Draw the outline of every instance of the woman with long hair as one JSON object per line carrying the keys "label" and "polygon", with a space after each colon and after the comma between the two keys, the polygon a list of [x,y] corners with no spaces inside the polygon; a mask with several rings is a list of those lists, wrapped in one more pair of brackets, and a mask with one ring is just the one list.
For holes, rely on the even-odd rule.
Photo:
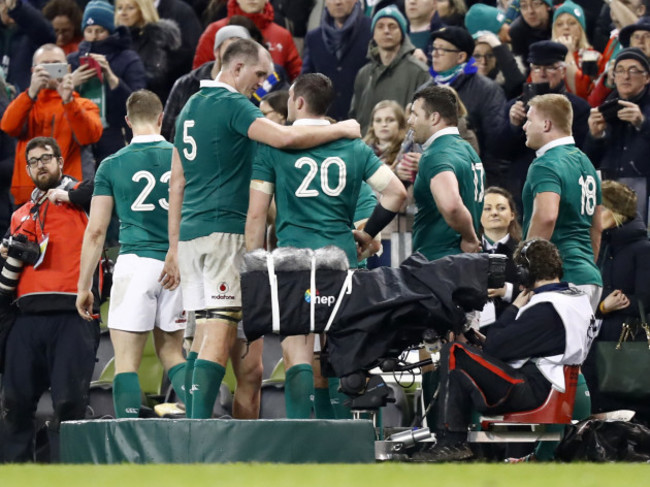
{"label": "woman with long hair", "polygon": [[401,106],[396,102],[392,100],[383,100],[376,104],[371,113],[371,122],[364,140],[367,145],[371,147],[377,156],[392,169],[393,169],[397,161],[395,159],[399,152],[407,130],[405,113]]}
{"label": "woman with long hair", "polygon": [[133,48],[141,58],[145,68],[147,87],[159,96],[164,105],[175,79],[172,75],[175,68],[173,57],[181,45],[181,32],[175,21],[160,18],[152,0],[115,0],[115,26],[123,25],[129,29],[133,44]]}
{"label": "woman with long hair", "polygon": [[565,81],[567,90],[587,100],[587,98],[594,85],[594,80],[598,78],[604,66],[599,65],[600,53],[591,47],[586,35],[586,22],[583,8],[570,0],[557,7],[553,17],[552,32],[552,39],[566,46],[568,50],[565,63],[566,67]]}

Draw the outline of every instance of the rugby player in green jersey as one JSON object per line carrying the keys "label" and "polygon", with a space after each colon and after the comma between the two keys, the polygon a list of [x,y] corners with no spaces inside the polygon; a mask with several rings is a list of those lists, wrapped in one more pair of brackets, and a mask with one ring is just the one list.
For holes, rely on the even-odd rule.
{"label": "rugby player in green jersey", "polygon": [[[361,233],[368,242],[395,216],[406,196],[406,190],[391,170],[380,161],[369,147],[360,140],[341,139],[306,150],[280,150],[265,146],[261,147],[254,164],[250,190],[250,200],[246,225],[246,247],[248,251],[263,247],[268,209],[274,195],[277,209],[276,226],[278,246],[316,249],[334,244],[345,251],[351,268],[356,268],[358,260],[356,243],[352,231],[362,181],[366,181],[381,197]],[[309,418],[311,407],[310,396],[314,394],[312,360],[314,335],[286,337],[282,343],[286,371],[285,390],[287,418]],[[318,73],[300,75],[289,90],[288,113],[295,126],[330,125],[325,114],[334,97],[334,91],[330,78]]]}
{"label": "rugby player in green jersey", "polygon": [[572,134],[573,109],[570,103],[564,95],[548,94],[533,98],[528,104],[527,121],[524,125],[526,136],[526,145],[536,151],[536,158],[529,168],[522,194],[524,208],[523,229],[527,240],[538,237],[550,240],[558,247],[563,262],[564,280],[574,285],[589,295],[594,311],[599,302],[602,291],[602,278],[595,261],[599,251],[601,234],[601,193],[600,180],[589,158],[576,147]]}
{"label": "rugby player in green jersey", "polygon": [[[413,129],[415,142],[421,143],[424,151],[420,159],[413,192],[417,208],[413,226],[413,250],[421,253],[431,260],[464,252],[479,252],[480,242],[477,236],[482,211],[485,182],[485,173],[481,160],[469,143],[461,138],[457,127],[459,112],[457,98],[449,87],[433,86],[424,89],[415,94],[408,122]],[[431,366],[423,367],[422,383],[424,403],[428,407],[438,384],[436,374]],[[419,353],[421,359],[430,358],[430,354],[423,350]],[[408,176],[400,165],[398,172],[401,178]],[[427,417],[429,425],[433,424],[432,411]]]}
{"label": "rugby player in green jersey", "polygon": [[183,331],[186,323],[180,289],[170,290],[160,282],[166,277],[163,270],[164,260],[169,246],[167,233],[168,205],[167,199],[173,146],[160,135],[163,108],[158,96],[147,90],[140,90],[131,94],[126,103],[127,113],[126,119],[133,132],[131,143],[103,161],[97,171],[89,221],[84,237],[78,285],[77,309],[83,318],[92,307],[93,297],[90,288],[93,272],[99,260],[113,208],[120,221],[120,253],[115,265],[109,310],[108,325],[115,355],[115,375],[113,383],[113,399],[117,418],[138,417],[141,401],[141,392],[137,373],[149,332],[153,330],[155,349],[180,399],[184,400],[183,384],[185,360],[182,354]]}
{"label": "rugby player in green jersey", "polygon": [[242,419],[258,418],[262,372],[262,340],[253,342],[248,349],[244,339],[238,339],[237,325],[241,318],[241,304],[239,270],[245,249],[244,234],[251,172],[258,141],[276,147],[307,148],[344,137],[356,138],[360,135],[357,121],[348,121],[325,127],[285,127],[264,118],[261,112],[247,99],[264,81],[272,68],[272,61],[268,51],[254,41],[240,38],[228,46],[223,55],[221,71],[214,80],[202,80],[200,91],[192,96],[177,118],[170,188],[169,231],[170,246],[166,261],[167,274],[174,285],[182,284],[185,308],[196,312],[197,332],[192,349],[195,359],[190,389],[192,406],[188,416],[194,418],[210,418],[227,363],[231,359],[237,382],[233,406],[233,416]]}

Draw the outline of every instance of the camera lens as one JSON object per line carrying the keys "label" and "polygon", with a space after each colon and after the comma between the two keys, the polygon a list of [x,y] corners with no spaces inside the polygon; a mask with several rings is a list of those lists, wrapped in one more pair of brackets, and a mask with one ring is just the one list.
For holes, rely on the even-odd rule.
{"label": "camera lens", "polygon": [[18,283],[23,266],[23,262],[13,257],[9,256],[7,258],[0,274],[0,293],[7,295],[13,295]]}

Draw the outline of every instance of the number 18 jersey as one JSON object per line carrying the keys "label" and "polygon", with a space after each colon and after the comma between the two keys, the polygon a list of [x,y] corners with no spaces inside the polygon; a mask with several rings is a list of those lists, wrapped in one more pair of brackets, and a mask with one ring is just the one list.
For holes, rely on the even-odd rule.
{"label": "number 18 jersey", "polygon": [[563,262],[563,280],[577,285],[590,284],[602,285],[602,278],[594,258],[590,231],[596,206],[602,203],[600,180],[591,162],[586,155],[572,143],[551,148],[540,157],[534,160],[529,168],[522,194],[524,209],[524,235],[528,234],[535,196],[543,192],[553,192],[560,196],[559,210],[551,240],[558,248]]}
{"label": "number 18 jersey", "polygon": [[134,254],[164,261],[168,246],[168,206],[169,182],[171,171],[172,145],[159,136],[140,136],[133,139],[130,145],[121,149],[101,163],[96,173],[94,187],[94,196],[110,196],[114,198],[115,211],[120,221],[119,241],[121,245],[120,254]]}

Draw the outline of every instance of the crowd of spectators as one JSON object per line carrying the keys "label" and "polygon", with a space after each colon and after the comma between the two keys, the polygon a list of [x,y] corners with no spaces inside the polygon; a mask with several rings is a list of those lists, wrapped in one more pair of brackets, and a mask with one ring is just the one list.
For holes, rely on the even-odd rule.
{"label": "crowd of spectators", "polygon": [[[623,222],[615,221],[605,230],[608,242],[603,263],[622,238],[646,240],[650,181],[650,0],[641,0],[149,0],[0,0],[0,231],[6,231],[12,211],[28,200],[35,184],[25,172],[25,147],[32,137],[54,137],[61,148],[64,173],[78,180],[92,180],[101,162],[129,144],[133,134],[125,118],[127,97],[144,87],[156,93],[165,107],[161,134],[171,143],[176,136],[176,118],[203,80],[216,79],[226,47],[239,38],[251,38],[268,48],[274,69],[250,100],[284,125],[289,85],[302,73],[323,73],[331,79],[335,97],[326,115],[337,122],[354,117],[361,126],[361,135],[374,152],[408,187],[413,181],[421,155],[407,135],[412,96],[420,89],[431,85],[450,87],[460,102],[459,134],[472,143],[483,164],[487,185],[492,187],[489,207],[484,214],[482,244],[486,252],[505,247],[510,255],[521,236],[517,221],[522,212],[522,189],[536,152],[527,146],[524,126],[532,96],[550,93],[567,97],[573,110],[572,137],[602,177],[630,186],[637,196],[626,200]],[[608,266],[603,302],[630,280],[628,276],[619,276]],[[512,284],[497,301],[496,317],[518,293]],[[409,223],[389,227],[388,233],[410,231]],[[390,235],[384,235],[384,250],[390,254]],[[632,304],[636,302],[638,290],[627,289]],[[408,199],[398,218],[408,215]],[[494,230],[490,218],[502,225]],[[380,263],[390,265],[390,255]]]}

